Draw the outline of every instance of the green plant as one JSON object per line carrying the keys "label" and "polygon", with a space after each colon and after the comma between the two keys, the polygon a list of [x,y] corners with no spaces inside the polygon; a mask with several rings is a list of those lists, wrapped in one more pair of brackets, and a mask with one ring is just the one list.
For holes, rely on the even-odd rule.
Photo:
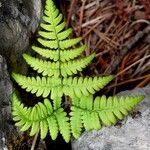
{"label": "green plant", "polygon": [[[34,135],[40,131],[41,138],[44,139],[49,131],[50,135],[54,141],[57,137],[59,131],[66,142],[69,142],[71,134],[76,138],[80,136],[83,126],[86,130],[99,129],[104,125],[109,126],[116,123],[117,119],[123,119],[123,117],[127,115],[130,110],[143,99],[143,96],[135,96],[119,97],[115,96],[106,98],[106,96],[98,96],[93,98],[96,91],[101,89],[113,79],[112,75],[100,77],[78,77],[74,75],[83,70],[92,60],[95,56],[94,53],[86,57],[78,59],[78,57],[86,48],[84,45],[78,46],[82,38],[76,38],[70,39],[69,36],[73,30],[69,29],[64,30],[66,22],[62,21],[63,16],[55,6],[52,0],[46,0],[46,4],[43,19],[45,23],[40,23],[41,29],[39,32],[40,38],[38,38],[39,46],[32,46],[32,49],[43,58],[35,58],[27,54],[22,54],[27,63],[35,70],[43,75],[35,77],[29,77],[15,73],[11,75],[19,85],[28,92],[44,99],[44,102],[38,102],[34,107],[27,107],[20,101],[15,93],[13,94],[12,107],[13,120],[16,121],[16,126],[21,126],[21,131],[25,131],[31,128],[30,135]],[[70,112],[66,112],[63,108],[70,107]],[[73,46],[77,45],[77,47]]]}

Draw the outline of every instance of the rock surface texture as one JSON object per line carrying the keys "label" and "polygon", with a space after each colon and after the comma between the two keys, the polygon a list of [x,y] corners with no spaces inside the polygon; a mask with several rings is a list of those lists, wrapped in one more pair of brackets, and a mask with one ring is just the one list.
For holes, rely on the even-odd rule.
{"label": "rock surface texture", "polygon": [[35,32],[36,31],[40,21],[42,12],[42,5],[41,0],[0,0],[0,54],[4,56],[5,56],[6,60],[13,69],[21,66],[22,62],[21,55],[22,57],[22,53],[28,50],[31,44],[31,39],[32,39]]}
{"label": "rock surface texture", "polygon": [[72,140],[72,150],[150,150],[150,85],[142,89],[136,89],[131,91],[127,91],[119,93],[119,95],[136,95],[143,94],[146,96],[143,102],[136,107],[136,109],[127,117],[122,122],[118,123],[118,125],[110,127],[110,128],[105,127],[98,131],[86,132],[84,132],[78,140]]}
{"label": "rock surface texture", "polygon": [[7,65],[5,60],[0,54],[0,150],[6,149],[6,145],[7,141],[11,136],[13,133],[15,136],[16,131],[14,127],[10,122],[11,118],[11,105],[10,98],[12,91],[12,84],[10,80],[9,75],[7,71]]}
{"label": "rock surface texture", "polygon": [[11,71],[16,69],[21,71],[26,72],[25,67],[23,67],[24,63],[22,60],[22,53],[29,50],[30,45],[38,26],[41,19],[42,12],[43,6],[41,0],[0,0],[0,150],[2,150],[7,149],[8,141],[12,139],[12,135],[17,138],[17,131],[14,126],[14,123],[12,123],[11,114],[11,97],[13,86],[11,82],[8,70]]}

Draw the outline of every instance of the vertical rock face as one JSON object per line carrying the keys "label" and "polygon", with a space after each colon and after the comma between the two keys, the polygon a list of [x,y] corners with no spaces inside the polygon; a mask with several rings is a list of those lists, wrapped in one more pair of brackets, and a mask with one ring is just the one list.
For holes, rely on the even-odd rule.
{"label": "vertical rock face", "polygon": [[37,29],[41,17],[42,11],[42,5],[41,0],[0,0],[0,150],[6,148],[6,144],[8,139],[11,138],[12,133],[15,137],[17,135],[17,131],[11,123],[11,96],[13,87],[9,77],[8,70],[14,70],[14,68],[22,68],[23,62],[21,58],[23,52],[29,49],[33,35]]}
{"label": "vertical rock face", "polygon": [[37,28],[38,27],[41,16],[42,11],[42,7],[41,0],[1,0],[0,3],[0,54],[1,54],[6,57],[6,60],[11,64],[17,64],[18,61],[21,62],[20,59],[21,56],[24,51],[27,50],[30,44],[30,38],[34,36],[33,35]]}
{"label": "vertical rock face", "polygon": [[73,140],[72,143],[72,150],[149,150],[150,148],[150,84],[149,86],[142,89],[136,89],[132,91],[126,91],[119,94],[120,95],[137,95],[142,94],[140,95],[145,95],[146,97],[142,103],[137,107],[133,114],[129,116],[123,121],[118,125],[107,128],[107,127],[102,129],[98,131],[86,132],[84,132],[78,140]]}
{"label": "vertical rock face", "polygon": [[12,132],[14,135],[16,131],[15,130],[13,126],[13,125],[10,124],[11,113],[10,98],[12,91],[12,84],[10,80],[9,75],[7,71],[7,65],[5,60],[0,54],[0,149],[4,149],[2,148],[6,147],[5,143],[7,139],[11,136]]}

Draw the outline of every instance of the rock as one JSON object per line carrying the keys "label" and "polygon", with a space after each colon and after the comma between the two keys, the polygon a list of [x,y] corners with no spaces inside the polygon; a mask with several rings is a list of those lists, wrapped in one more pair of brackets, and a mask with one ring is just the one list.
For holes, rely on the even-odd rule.
{"label": "rock", "polygon": [[[11,82],[9,74],[7,70],[7,64],[4,58],[0,55],[0,150],[8,150],[13,149],[17,150],[22,149],[30,149],[32,142],[33,139],[28,137],[30,136],[29,135],[19,131],[15,126],[13,120],[12,122],[11,105],[11,96],[14,88],[12,82]],[[45,142],[41,141],[36,145],[36,149],[42,150],[45,146]],[[26,146],[23,145],[27,144],[28,142],[28,145]],[[26,148],[27,146],[29,148]]]}
{"label": "rock", "polygon": [[130,115],[117,125],[109,128],[105,127],[98,131],[86,132],[84,132],[78,140],[72,140],[72,150],[150,150],[150,85],[142,89],[137,89],[130,91],[121,92],[119,95],[136,95],[143,94],[146,96],[143,102],[140,103],[134,111],[133,115]]}
{"label": "rock", "polygon": [[5,60],[0,54],[0,149],[6,149],[6,144],[13,134],[13,135],[17,135],[17,132],[13,125],[10,123],[11,117],[11,101],[10,99],[13,88],[10,79],[7,69],[7,65]]}
{"label": "rock", "polygon": [[42,12],[42,5],[41,0],[31,0],[33,1],[27,0],[1,0],[0,3],[0,58],[0,150],[2,149],[6,149],[7,146],[8,148],[10,143],[9,139],[10,140],[12,141],[18,137],[18,133],[12,122],[11,115],[11,96],[13,87],[10,78],[8,71],[16,70],[20,70],[21,71],[26,72],[24,65],[24,63],[22,60],[22,53],[28,50],[30,46],[31,40],[39,24]]}
{"label": "rock", "polygon": [[12,147],[12,143],[17,141],[20,134],[21,133],[18,133],[12,121],[11,114],[11,96],[13,87],[8,71],[17,70],[21,71],[26,72],[24,65],[24,63],[22,60],[22,53],[28,50],[31,44],[31,39],[33,39],[33,36],[38,27],[42,12],[43,7],[42,6],[41,0],[31,0],[33,1],[27,0],[1,0],[0,3],[0,58],[0,150],[7,149],[7,147]]}
{"label": "rock", "polygon": [[29,51],[31,43],[31,38],[32,40],[34,36],[33,36],[38,27],[42,12],[42,5],[41,0],[15,0],[1,0],[0,3],[0,51],[0,55],[5,56],[6,60],[13,69],[22,66],[22,53],[28,50]]}

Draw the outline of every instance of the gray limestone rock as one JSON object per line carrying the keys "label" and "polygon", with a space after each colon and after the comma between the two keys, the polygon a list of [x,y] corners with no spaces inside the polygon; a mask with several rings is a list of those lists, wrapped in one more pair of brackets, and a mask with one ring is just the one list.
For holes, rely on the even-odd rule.
{"label": "gray limestone rock", "polygon": [[134,115],[130,115],[117,125],[109,128],[105,127],[98,131],[86,132],[84,132],[78,140],[72,140],[72,150],[150,150],[150,85],[142,89],[136,89],[131,91],[127,91],[119,93],[119,95],[136,95],[143,94],[146,96],[143,102],[141,102],[132,113],[130,113]]}

